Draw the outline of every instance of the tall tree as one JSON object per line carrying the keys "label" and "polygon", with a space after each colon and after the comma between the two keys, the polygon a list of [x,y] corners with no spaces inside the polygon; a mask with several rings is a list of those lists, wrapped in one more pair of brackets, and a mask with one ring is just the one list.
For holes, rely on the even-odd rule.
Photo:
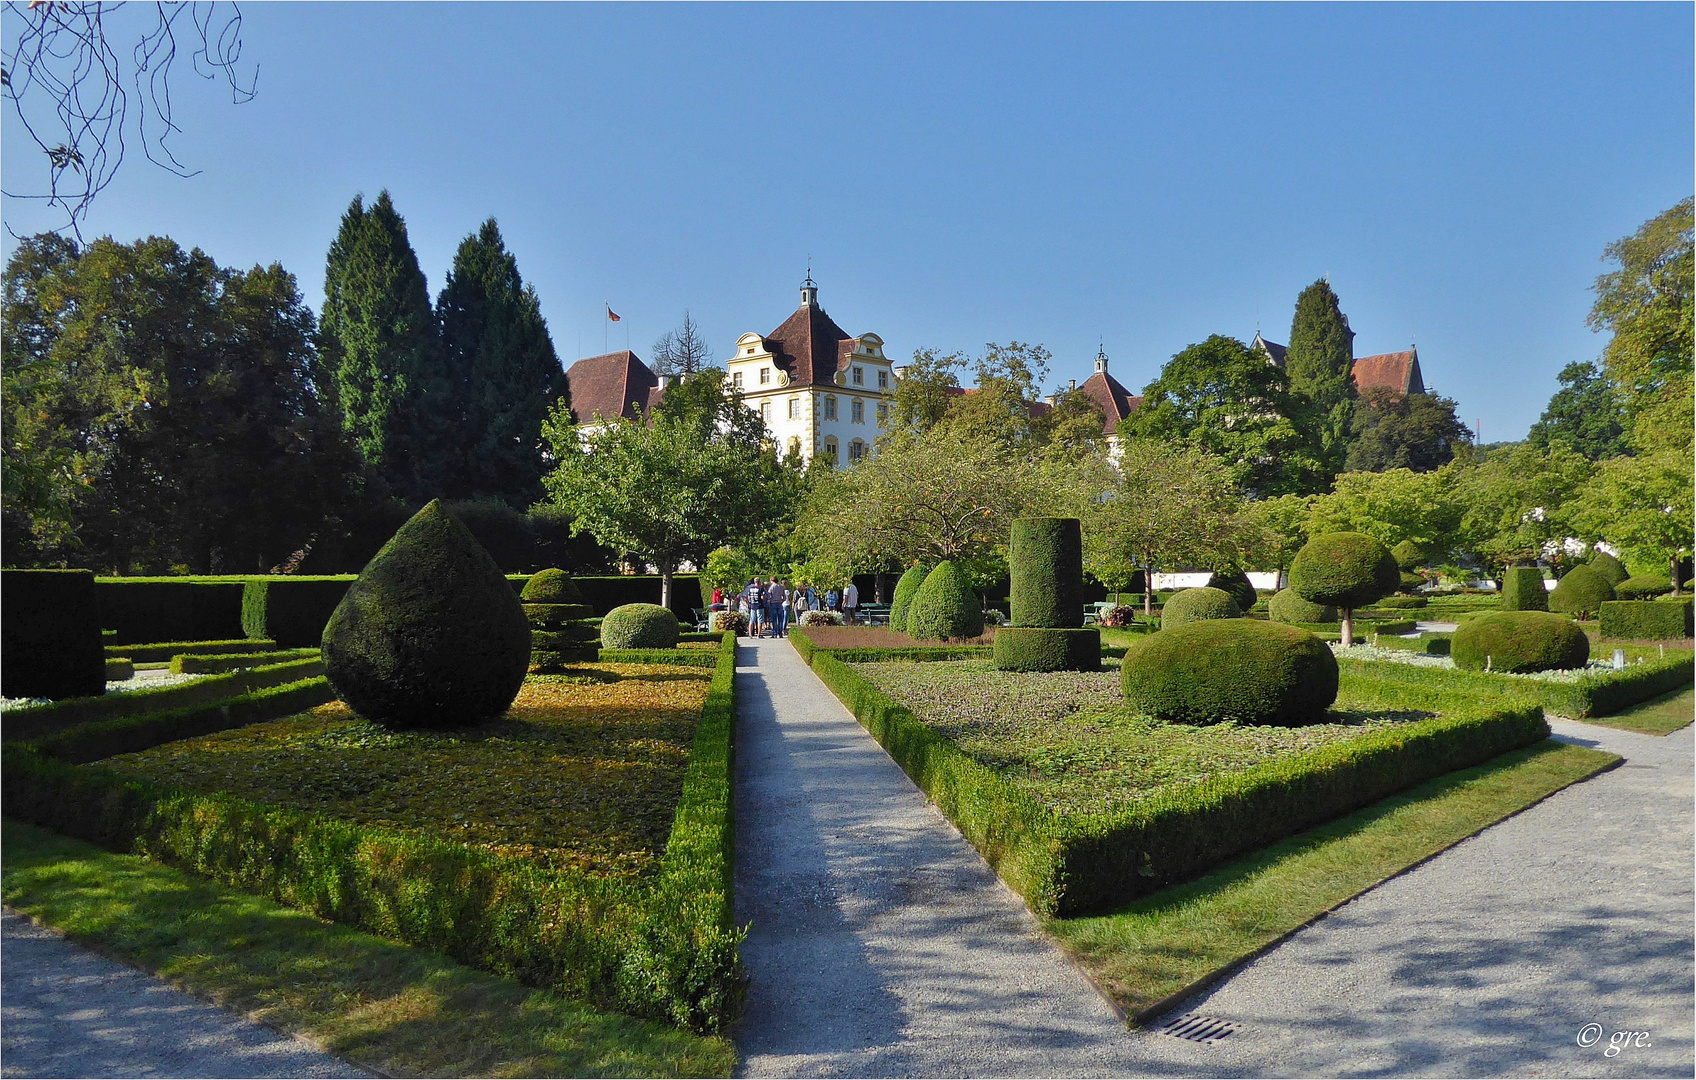
{"label": "tall tree", "polygon": [[916,349],[911,363],[900,368],[894,392],[893,429],[927,432],[941,422],[960,389],[959,371],[965,366],[966,358],[958,353],[944,354],[933,348]]}
{"label": "tall tree", "polygon": [[1553,441],[1563,441],[1594,462],[1623,453],[1626,448],[1626,414],[1613,385],[1592,362],[1574,362],[1565,366],[1557,377],[1561,387],[1551,398],[1539,421],[1530,429],[1527,441],[1544,448]]}
{"label": "tall tree", "polygon": [[1399,468],[1384,471],[1340,473],[1331,492],[1314,500],[1307,525],[1310,536],[1333,532],[1359,532],[1373,537],[1389,548],[1409,539],[1429,553],[1448,553],[1465,509],[1455,490],[1460,470],[1454,468],[1422,472]]}
{"label": "tall tree", "polygon": [[425,278],[408,238],[405,225],[385,189],[368,209],[357,196],[343,217],[327,259],[320,349],[336,383],[346,432],[366,464],[396,493],[422,498],[439,492],[442,449],[456,441],[458,420],[447,382],[437,321],[427,293]]}
{"label": "tall tree", "polygon": [[1696,389],[1696,373],[1693,369],[1693,320],[1696,316],[1696,255],[1693,248],[1693,218],[1696,202],[1689,198],[1644,224],[1636,233],[1607,246],[1604,257],[1618,262],[1618,269],[1598,277],[1594,286],[1597,298],[1587,321],[1593,329],[1613,332],[1601,358],[1606,375],[1618,388],[1632,422],[1631,440],[1639,450],[1690,449],[1693,429],[1692,391]]}
{"label": "tall tree", "polygon": [[1291,391],[1311,401],[1319,428],[1320,447],[1326,469],[1334,474],[1343,467],[1356,395],[1352,377],[1353,350],[1351,333],[1337,297],[1326,279],[1320,278],[1302,291],[1297,300],[1285,362]]}
{"label": "tall tree", "polygon": [[651,358],[653,369],[660,376],[680,375],[688,376],[711,366],[713,357],[711,348],[686,309],[680,328],[665,333],[655,343]]}
{"label": "tall tree", "polygon": [[450,403],[459,406],[458,439],[444,445],[442,489],[461,498],[493,496],[523,509],[541,497],[542,456],[541,429],[550,409],[568,397],[567,382],[533,288],[524,284],[513,256],[507,249],[493,217],[460,243],[452,268],[437,302]]}
{"label": "tall tree", "polygon": [[1594,472],[1596,466],[1563,443],[1557,441],[1544,449],[1523,442],[1491,452],[1481,463],[1466,467],[1453,464],[1456,497],[1463,508],[1460,528],[1454,532],[1455,546],[1472,551],[1497,568],[1543,557],[1546,546],[1571,535],[1566,523],[1567,503]]}
{"label": "tall tree", "polygon": [[1582,538],[1593,541],[1604,540],[1646,560],[1656,555],[1666,560],[1675,591],[1680,590],[1679,560],[1691,552],[1693,541],[1693,489],[1689,452],[1674,448],[1634,457],[1617,457],[1602,463],[1594,476],[1578,490],[1564,515]]}
{"label": "tall tree", "polygon": [[1348,471],[1380,472],[1391,469],[1410,469],[1416,472],[1430,472],[1452,461],[1458,448],[1471,444],[1470,432],[1458,418],[1456,401],[1434,394],[1401,395],[1384,388],[1374,388],[1356,405],[1351,424],[1351,436],[1346,460]]}

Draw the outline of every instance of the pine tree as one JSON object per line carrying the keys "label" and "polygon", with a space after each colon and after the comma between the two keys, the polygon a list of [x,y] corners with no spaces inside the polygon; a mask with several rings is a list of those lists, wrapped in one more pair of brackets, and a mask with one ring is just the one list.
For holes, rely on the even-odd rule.
{"label": "pine tree", "polygon": [[345,432],[367,465],[396,493],[414,497],[433,496],[441,486],[441,448],[461,430],[446,383],[438,324],[428,298],[426,280],[408,238],[405,225],[385,189],[368,208],[357,196],[344,216],[328,255],[325,279],[325,302],[321,319],[321,352],[338,390]]}
{"label": "pine tree", "polygon": [[461,242],[437,305],[452,396],[463,407],[462,450],[456,469],[460,497],[495,496],[523,509],[542,496],[541,429],[551,407],[568,397],[565,375],[554,348],[534,290],[523,283],[513,255],[507,249],[494,218]]}
{"label": "pine tree", "polygon": [[1329,472],[1335,473],[1343,466],[1356,394],[1352,380],[1353,336],[1328,281],[1322,278],[1304,289],[1297,300],[1285,362],[1290,390],[1311,402],[1322,458]]}

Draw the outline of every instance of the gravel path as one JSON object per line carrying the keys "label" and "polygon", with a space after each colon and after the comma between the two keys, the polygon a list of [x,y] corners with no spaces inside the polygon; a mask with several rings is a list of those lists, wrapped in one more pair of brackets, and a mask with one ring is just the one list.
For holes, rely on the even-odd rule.
{"label": "gravel path", "polygon": [[11,1077],[343,1077],[368,1075],[307,1044],[195,999],[142,972],[105,959],[29,922],[7,909],[0,930],[0,1075]]}

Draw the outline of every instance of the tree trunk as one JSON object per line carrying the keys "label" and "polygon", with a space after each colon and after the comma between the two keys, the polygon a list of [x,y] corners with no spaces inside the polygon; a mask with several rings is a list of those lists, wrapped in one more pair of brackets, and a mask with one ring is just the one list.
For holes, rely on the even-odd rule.
{"label": "tree trunk", "polygon": [[1353,609],[1343,608],[1341,612],[1340,640],[1345,648],[1352,646],[1353,642]]}
{"label": "tree trunk", "polygon": [[875,603],[880,604],[886,603],[885,587],[886,575],[884,571],[879,570],[875,577],[875,585],[874,589]]}
{"label": "tree trunk", "polygon": [[660,567],[661,585],[661,592],[660,605],[669,609],[672,603],[674,565],[671,560],[661,561]]}
{"label": "tree trunk", "polygon": [[1672,595],[1676,597],[1681,595],[1680,566],[1680,558],[1675,552],[1670,558],[1672,590]]}
{"label": "tree trunk", "polygon": [[1144,575],[1144,615],[1152,620],[1153,614],[1153,596],[1154,592],[1153,577],[1154,570],[1152,560],[1145,558]]}

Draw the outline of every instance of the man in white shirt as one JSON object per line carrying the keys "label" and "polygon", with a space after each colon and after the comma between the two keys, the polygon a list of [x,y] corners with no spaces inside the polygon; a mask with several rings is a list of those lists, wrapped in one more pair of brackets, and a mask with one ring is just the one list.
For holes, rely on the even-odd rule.
{"label": "man in white shirt", "polygon": [[857,587],[851,579],[843,592],[842,605],[849,625],[853,625],[855,621],[859,599]]}

